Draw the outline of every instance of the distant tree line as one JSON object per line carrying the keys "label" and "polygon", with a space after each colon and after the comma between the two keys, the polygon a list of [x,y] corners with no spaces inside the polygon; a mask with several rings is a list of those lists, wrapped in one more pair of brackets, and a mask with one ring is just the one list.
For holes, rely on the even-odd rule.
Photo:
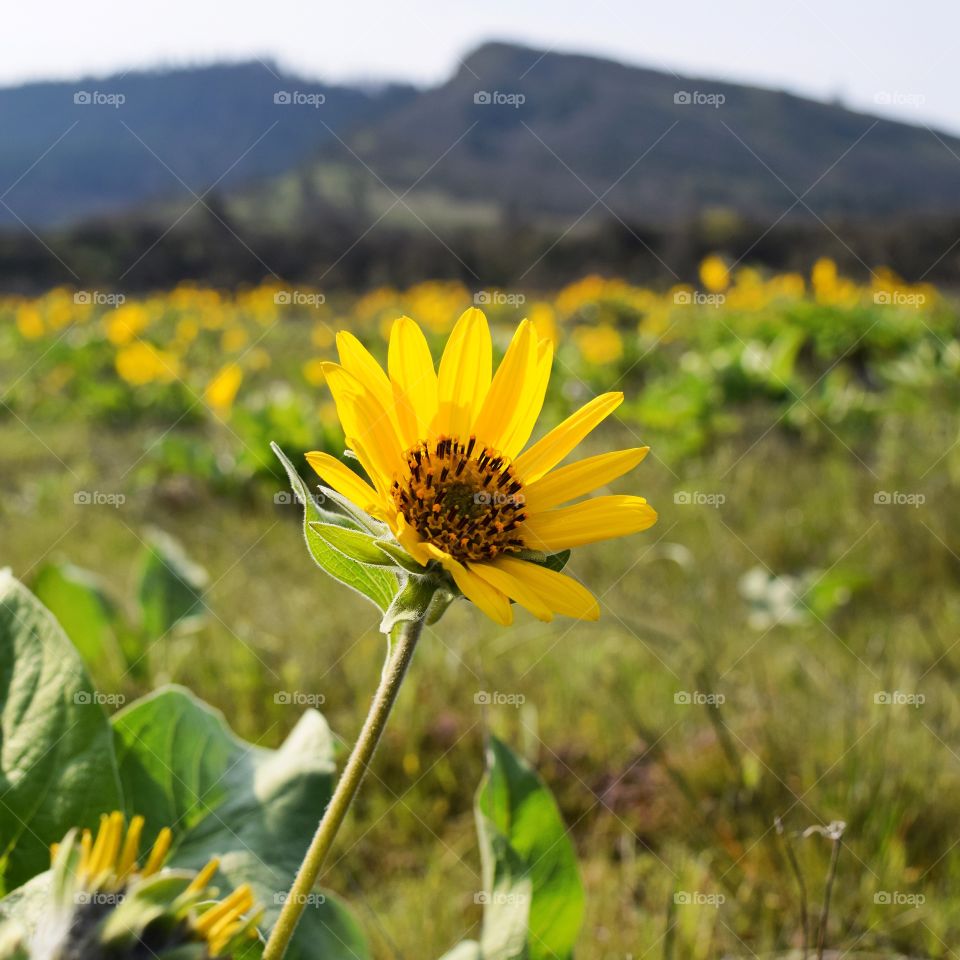
{"label": "distant tree line", "polygon": [[832,256],[847,275],[863,279],[877,266],[888,266],[910,282],[925,280],[948,286],[960,285],[960,217],[887,219],[883,221],[783,222],[775,226],[728,217],[701,217],[680,225],[656,226],[609,221],[569,231],[517,219],[496,228],[437,232],[378,226],[365,232],[369,226],[330,210],[314,211],[310,224],[295,230],[257,229],[231,222],[225,208],[213,201],[201,214],[185,219],[175,227],[145,220],[102,221],[40,235],[22,231],[0,233],[0,291],[31,294],[59,284],[134,292],[166,288],[181,281],[195,281],[227,289],[272,278],[332,290],[362,290],[385,284],[403,286],[427,279],[458,279],[469,287],[550,289],[592,272],[622,276],[634,282],[663,286],[696,279],[698,262],[708,253],[719,252],[729,260],[778,271],[807,271],[819,256]]}

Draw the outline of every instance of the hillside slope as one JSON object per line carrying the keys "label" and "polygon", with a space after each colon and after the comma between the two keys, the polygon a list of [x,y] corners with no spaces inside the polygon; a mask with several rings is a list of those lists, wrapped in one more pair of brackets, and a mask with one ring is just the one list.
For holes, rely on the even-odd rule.
{"label": "hillside slope", "polygon": [[[137,73],[75,82],[38,83],[0,90],[0,129],[3,133],[3,149],[0,153],[0,225],[17,225],[20,220],[35,228],[56,226],[90,216],[126,210],[157,198],[175,197],[193,202],[188,189],[200,193],[215,184],[222,189],[276,175],[305,162],[335,132],[342,137],[356,125],[373,122],[382,112],[396,110],[415,93],[411,87],[395,86],[375,91],[307,83],[259,62]],[[275,95],[285,93],[315,97],[316,107],[307,102],[275,103]]]}

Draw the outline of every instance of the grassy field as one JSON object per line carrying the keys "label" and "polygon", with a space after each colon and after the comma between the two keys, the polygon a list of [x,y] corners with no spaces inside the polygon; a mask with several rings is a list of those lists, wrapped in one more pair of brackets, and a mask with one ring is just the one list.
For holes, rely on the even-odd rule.
{"label": "grassy field", "polygon": [[[681,327],[594,310],[551,299],[562,350],[546,419],[556,421],[585,393],[615,387],[628,393],[623,414],[598,431],[595,450],[650,442],[652,456],[615,490],[643,493],[658,509],[660,522],[646,534],[577,551],[569,568],[602,598],[600,622],[542,624],[523,614],[505,631],[461,603],[426,635],[371,776],[339,845],[325,883],[353,903],[379,957],[435,958],[476,928],[481,884],[472,809],[488,729],[531,758],[555,793],[575,842],[587,892],[588,916],[578,955],[586,959],[800,956],[802,915],[816,928],[835,841],[813,828],[843,821],[825,940],[837,956],[950,957],[960,936],[960,867],[955,798],[960,787],[960,581],[958,317],[948,299],[920,319],[915,305],[829,299],[813,285],[785,305],[772,294],[748,309],[728,300],[684,315]],[[271,428],[288,453],[339,442],[322,386],[310,385],[305,352],[288,324],[265,324],[236,351],[265,350],[270,367],[245,370],[238,398],[204,394],[216,422],[169,392],[191,376],[184,366],[128,417],[134,401],[70,391],[94,369],[78,358],[124,346],[85,342],[54,362],[60,328],[26,338],[16,304],[0,354],[5,392],[0,414],[0,560],[29,583],[47,563],[66,560],[100,574],[118,598],[130,597],[146,527],[172,533],[209,573],[209,617],[200,629],[142,647],[133,665],[90,664],[100,688],[132,697],[166,681],[186,684],[223,710],[238,733],[262,745],[277,745],[312,698],[345,742],[353,742],[385,653],[374,609],[314,569],[303,548],[297,508],[274,495],[286,489],[265,448]],[[298,418],[258,410],[255,429],[243,417],[247,383],[270,392],[280,380],[297,382]],[[323,323],[362,327],[376,353],[378,319],[337,307]],[[121,503],[75,503],[77,490],[123,495]],[[78,370],[58,387],[48,380],[63,363]],[[312,356],[333,355],[319,342],[314,329]],[[795,347],[784,333],[805,330]],[[484,692],[510,703],[486,705]],[[212,464],[197,449],[217,451]]]}

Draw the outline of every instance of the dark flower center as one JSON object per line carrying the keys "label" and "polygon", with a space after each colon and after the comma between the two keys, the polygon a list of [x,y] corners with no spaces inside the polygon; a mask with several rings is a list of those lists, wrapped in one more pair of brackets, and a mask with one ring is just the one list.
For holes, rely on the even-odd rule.
{"label": "dark flower center", "polygon": [[493,449],[479,446],[472,435],[466,443],[444,436],[431,443],[421,441],[405,452],[408,472],[394,480],[392,492],[395,503],[407,521],[423,538],[461,561],[485,561],[504,553],[514,553],[523,549],[523,542],[516,529],[525,519],[522,485],[512,470],[509,460]]}

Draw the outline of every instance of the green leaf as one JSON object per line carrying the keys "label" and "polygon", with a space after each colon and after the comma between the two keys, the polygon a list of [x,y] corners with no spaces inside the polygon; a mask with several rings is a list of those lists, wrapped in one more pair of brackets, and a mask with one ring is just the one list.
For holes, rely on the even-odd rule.
{"label": "green leaf", "polygon": [[151,639],[163,636],[176,626],[196,620],[204,614],[204,591],[208,578],[205,570],[190,560],[183,548],[174,538],[156,528],[147,532],[147,547],[142,566],[138,594],[144,628]]}
{"label": "green leaf", "polygon": [[261,960],[265,946],[264,943],[258,940],[251,940],[248,944],[240,948],[238,953],[235,950],[232,960]]}
{"label": "green leaf", "polygon": [[807,337],[807,332],[798,327],[787,327],[777,337],[769,348],[770,375],[774,383],[780,386],[788,386],[793,375],[797,356]]}
{"label": "green leaf", "polygon": [[311,526],[315,523],[330,523],[334,522],[329,512],[321,509],[292,464],[275,443],[271,446],[283,465],[296,495],[304,507],[304,536],[309,551],[315,562],[330,575],[372,601],[382,612],[387,610],[399,588],[396,576],[387,569],[377,569],[351,559],[333,547]]}
{"label": "green leaf", "polygon": [[[248,881],[266,912],[265,929],[275,922],[284,898],[332,792],[334,776],[334,741],[326,723],[318,711],[308,710],[279,750],[266,750],[240,740],[230,731],[221,715],[182,688],[164,688],[114,716],[120,774],[129,809],[147,817],[146,844],[164,824],[173,827],[176,839],[170,865],[199,870],[214,856],[220,857],[220,881],[231,888]],[[290,960],[363,960],[369,954],[360,930],[345,908],[330,895],[318,893],[316,902],[308,906],[289,955]]]}
{"label": "green leaf", "polygon": [[245,945],[234,950],[231,960],[261,960],[265,944],[258,939],[249,941]]}
{"label": "green leaf", "polygon": [[238,779],[251,776],[247,763],[251,747],[233,735],[220,715],[184,688],[165,687],[137,701],[114,715],[113,720],[117,759],[128,815],[143,815],[146,821],[142,847],[148,847],[163,826],[170,826],[180,837],[224,805],[236,783],[227,777],[228,772]]}
{"label": "green leaf", "polygon": [[584,896],[573,849],[552,794],[533,769],[496,738],[491,738],[488,749],[487,774],[475,800],[484,876],[484,914],[480,949],[485,960],[569,960],[582,925],[584,910]]}
{"label": "green leaf", "polygon": [[79,657],[53,616],[7,571],[0,571],[0,808],[0,893],[14,888],[50,867],[49,845],[60,840],[72,826],[96,827],[101,813],[123,807],[109,722]]}
{"label": "green leaf", "polygon": [[309,527],[328,544],[348,558],[364,564],[395,569],[397,565],[393,558],[380,548],[376,540],[372,535],[333,524],[318,522],[310,522]]}
{"label": "green leaf", "polygon": [[94,574],[68,563],[45,565],[33,580],[33,591],[38,600],[55,616],[74,645],[87,662],[94,663],[106,654],[118,654],[113,627],[118,621],[118,611],[99,579]]}

